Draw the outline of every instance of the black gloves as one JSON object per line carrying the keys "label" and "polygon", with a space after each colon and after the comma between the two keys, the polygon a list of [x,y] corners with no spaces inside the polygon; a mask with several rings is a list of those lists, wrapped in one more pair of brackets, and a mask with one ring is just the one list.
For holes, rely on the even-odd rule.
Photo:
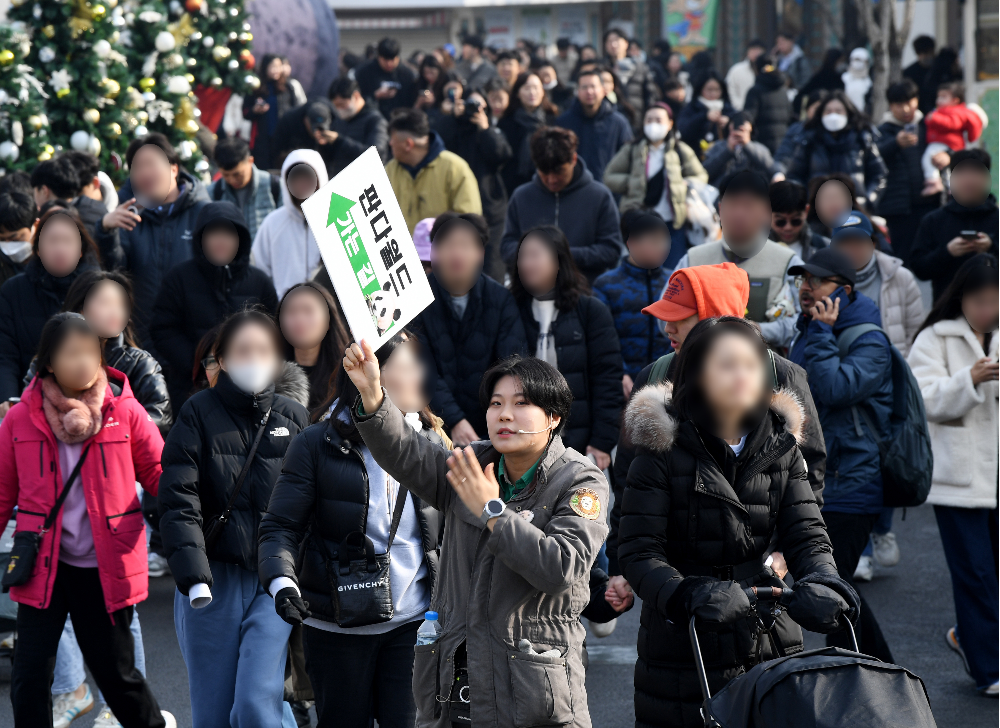
{"label": "black gloves", "polygon": [[274,598],[276,612],[285,622],[293,626],[298,625],[311,616],[308,606],[308,602],[305,602],[293,587],[285,587],[278,591]]}
{"label": "black gloves", "polygon": [[856,625],[860,610],[860,600],[855,590],[845,581],[835,574],[814,573],[797,580],[790,596],[782,599],[788,614],[792,619],[807,630],[820,633],[832,633],[844,627],[839,618],[844,614]]}
{"label": "black gloves", "polygon": [[685,577],[667,603],[668,618],[676,624],[685,624],[692,616],[696,616],[705,628],[711,629],[713,625],[730,625],[749,615],[751,610],[749,599],[739,583],[732,581],[722,581],[709,577]]}

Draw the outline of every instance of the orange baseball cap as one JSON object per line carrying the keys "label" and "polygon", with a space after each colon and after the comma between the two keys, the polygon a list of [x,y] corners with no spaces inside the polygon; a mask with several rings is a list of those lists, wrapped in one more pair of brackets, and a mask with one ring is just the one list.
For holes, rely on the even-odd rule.
{"label": "orange baseball cap", "polygon": [[747,273],[729,261],[721,264],[697,266],[678,270],[673,273],[661,299],[644,308],[642,312],[668,322],[677,322],[696,314],[701,319],[728,315],[741,317],[745,316],[749,293],[749,281]]}

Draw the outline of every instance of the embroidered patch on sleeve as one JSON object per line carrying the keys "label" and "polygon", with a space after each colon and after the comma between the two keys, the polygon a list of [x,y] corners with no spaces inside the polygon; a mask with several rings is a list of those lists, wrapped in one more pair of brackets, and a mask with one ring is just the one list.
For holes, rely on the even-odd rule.
{"label": "embroidered patch on sleeve", "polygon": [[601,512],[601,505],[598,494],[594,490],[587,488],[580,488],[575,491],[570,500],[570,506],[577,515],[592,520],[597,520]]}

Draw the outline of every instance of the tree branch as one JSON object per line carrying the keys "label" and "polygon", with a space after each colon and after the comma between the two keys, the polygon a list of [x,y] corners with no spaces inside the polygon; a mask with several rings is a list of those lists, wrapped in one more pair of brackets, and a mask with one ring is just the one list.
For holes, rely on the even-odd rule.
{"label": "tree branch", "polygon": [[896,34],[895,41],[895,47],[901,51],[904,48],[912,27],[915,14],[915,6],[916,0],[906,0],[904,7],[904,13],[902,22]]}

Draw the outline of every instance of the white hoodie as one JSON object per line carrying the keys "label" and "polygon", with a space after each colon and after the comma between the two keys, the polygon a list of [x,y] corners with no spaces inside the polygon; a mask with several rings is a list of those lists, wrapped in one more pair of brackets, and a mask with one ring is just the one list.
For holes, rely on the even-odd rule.
{"label": "white hoodie", "polygon": [[281,184],[282,206],[267,215],[261,224],[252,245],[251,258],[252,264],[264,271],[273,281],[279,300],[293,285],[309,280],[314,276],[322,261],[318,246],[300,209],[294,205],[286,185],[286,175],[291,166],[301,162],[307,164],[316,172],[320,188],[327,183],[328,177],[325,164],[319,153],[313,150],[299,149],[291,152],[286,158],[282,166],[280,180]]}

